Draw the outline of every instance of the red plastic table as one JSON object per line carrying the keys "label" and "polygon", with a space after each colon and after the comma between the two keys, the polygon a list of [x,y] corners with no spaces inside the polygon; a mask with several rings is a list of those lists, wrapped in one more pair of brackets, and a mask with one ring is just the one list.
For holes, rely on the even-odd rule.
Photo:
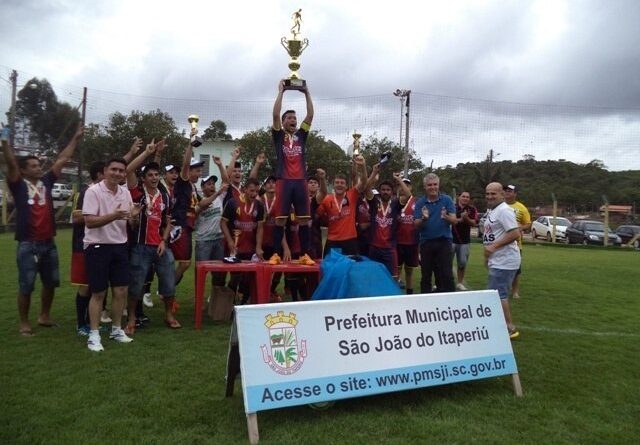
{"label": "red plastic table", "polygon": [[270,296],[270,287],[273,273],[281,272],[288,273],[308,273],[315,274],[318,278],[317,282],[319,282],[321,270],[320,267],[320,260],[316,260],[316,265],[302,265],[295,262],[288,262],[275,265],[271,265],[265,262],[263,264],[262,278],[258,283],[259,288],[258,293],[264,295]]}
{"label": "red plastic table", "polygon": [[200,261],[196,263],[195,286],[195,302],[194,306],[195,316],[195,329],[200,329],[202,322],[202,314],[206,281],[206,277],[209,272],[240,272],[253,273],[254,278],[251,288],[251,301],[254,303],[268,303],[269,299],[269,290],[268,286],[266,294],[261,291],[261,283],[263,279],[263,263],[258,263],[246,261],[239,263],[226,263],[217,261]]}

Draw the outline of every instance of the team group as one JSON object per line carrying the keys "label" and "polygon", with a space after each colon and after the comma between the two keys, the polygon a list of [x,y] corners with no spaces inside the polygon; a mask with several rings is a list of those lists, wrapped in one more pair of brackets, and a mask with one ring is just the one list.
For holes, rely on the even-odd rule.
{"label": "team group", "polygon": [[[176,287],[191,264],[193,240],[196,261],[230,259],[277,262],[294,260],[307,265],[336,248],[346,255],[362,254],[382,263],[396,279],[403,270],[407,295],[413,293],[413,269],[421,267],[420,293],[465,290],[464,273],[469,256],[470,230],[478,224],[478,214],[467,191],[460,194],[457,204],[439,190],[439,178],[431,172],[423,178],[424,197],[414,198],[410,180],[394,172],[392,181],[379,181],[381,163],[368,169],[362,155],[354,156],[350,174],[335,174],[332,194],[327,192],[326,174],[321,168],[308,177],[304,149],[314,115],[310,92],[305,86],[306,116],[299,127],[295,110],[281,112],[284,86],[281,81],[273,109],[272,138],[277,160],[276,170],[261,183],[257,179],[266,156],[260,154],[243,184],[240,148],[235,149],[226,168],[218,157],[212,157],[220,173],[202,178],[204,162],[191,157],[197,130],[192,130],[190,142],[185,146],[182,166],[161,165],[165,142],[152,140],[142,152],[142,141],[137,138],[126,155],[90,166],[91,185],[77,195],[72,217],[73,231],[71,282],[78,286],[76,301],[78,333],[86,335],[89,351],[103,351],[100,330],[107,290],[111,287],[111,340],[122,343],[132,342],[136,327],[145,323],[142,301],[149,296],[148,285],[156,275],[167,327],[174,329],[182,327],[177,319]],[[8,167],[7,180],[14,199],[17,216],[16,234],[19,283],[18,302],[21,335],[34,336],[28,315],[36,277],[39,273],[42,283],[39,326],[55,326],[50,314],[55,289],[60,283],[51,190],[65,163],[71,158],[84,130],[80,126],[69,144],[60,153],[50,170],[43,174],[40,160],[34,156],[17,159],[8,142],[8,128],[3,129],[2,146]],[[511,339],[519,335],[511,319],[508,298],[512,283],[519,281],[521,235],[531,223],[525,207],[515,202],[515,187],[492,183],[486,186],[487,211],[483,237],[485,258],[489,271],[488,289],[498,289]],[[214,273],[213,286],[231,287],[247,301],[250,293],[246,276]],[[292,300],[308,298],[303,276],[285,275],[285,287]],[[276,275],[271,284],[271,301],[281,301],[277,288],[280,278]],[[457,257],[457,286],[452,271],[453,256]],[[323,247],[321,227],[327,227],[326,241]],[[122,327],[122,316],[126,306],[127,324]]]}

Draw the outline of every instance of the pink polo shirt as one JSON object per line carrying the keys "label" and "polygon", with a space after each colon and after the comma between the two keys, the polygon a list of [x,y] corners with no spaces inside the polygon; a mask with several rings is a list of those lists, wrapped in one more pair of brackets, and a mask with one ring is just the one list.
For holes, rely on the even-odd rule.
{"label": "pink polo shirt", "polygon": [[[118,209],[118,205],[122,209],[129,209],[133,202],[130,194],[125,186],[118,186],[115,193],[109,190],[103,181],[91,186],[86,190],[82,210],[83,215],[101,216],[113,213]],[[85,227],[85,235],[83,241],[85,249],[89,244],[123,244],[127,242],[127,220],[115,220],[101,227],[94,228]]]}

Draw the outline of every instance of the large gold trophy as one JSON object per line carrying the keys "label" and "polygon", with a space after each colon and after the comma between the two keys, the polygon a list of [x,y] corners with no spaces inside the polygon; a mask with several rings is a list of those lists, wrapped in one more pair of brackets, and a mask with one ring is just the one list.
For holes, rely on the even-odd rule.
{"label": "large gold trophy", "polygon": [[197,129],[199,120],[199,116],[194,114],[193,114],[188,117],[188,121],[190,124],[192,129],[191,136],[191,142],[190,142],[192,147],[198,147],[203,144],[202,143],[202,139],[198,136],[197,135]]}
{"label": "large gold trophy", "polygon": [[309,42],[307,38],[299,39],[301,22],[301,8],[292,15],[293,23],[291,30],[291,36],[288,40],[285,36],[281,38],[281,43],[289,55],[290,58],[288,66],[291,71],[289,77],[284,79],[284,90],[304,90],[306,87],[306,83],[304,79],[302,79],[298,72],[300,66],[299,57],[306,48]]}

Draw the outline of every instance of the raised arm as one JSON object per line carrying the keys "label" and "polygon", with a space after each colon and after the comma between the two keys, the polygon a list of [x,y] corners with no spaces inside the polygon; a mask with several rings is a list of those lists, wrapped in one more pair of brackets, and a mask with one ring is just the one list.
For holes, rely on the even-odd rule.
{"label": "raised arm", "polygon": [[136,136],[135,136],[132,144],[128,151],[123,157],[127,163],[131,161],[138,152],[141,147],[142,147],[143,143],[143,139]]}
{"label": "raised arm", "polygon": [[59,154],[56,160],[51,169],[51,170],[56,177],[60,176],[62,169],[66,162],[72,157],[80,139],[82,138],[84,131],[84,126],[80,122],[71,140],[68,144]]}
{"label": "raised arm", "polygon": [[411,196],[411,192],[404,181],[402,179],[402,175],[399,173],[393,173],[393,177],[401,191],[402,195],[407,196]]}
{"label": "raised arm", "polygon": [[257,155],[256,160],[250,172],[249,177],[249,178],[253,178],[257,179],[260,168],[264,165],[266,158],[265,154],[262,152]]}
{"label": "raised arm", "polygon": [[230,183],[226,168],[225,169],[223,165],[220,157],[213,155],[212,154],[212,159],[218,168],[220,174],[221,184],[221,185]]}
{"label": "raised arm", "polygon": [[238,146],[239,147],[235,147],[231,154],[231,158],[228,166],[227,167],[227,177],[231,176],[235,167],[234,167],[240,155],[240,147]]}
{"label": "raised arm", "polygon": [[[185,181],[189,179],[189,175],[190,163],[192,156],[192,147],[190,139],[186,146],[184,151],[183,160],[180,176]],[[197,135],[197,128],[191,128],[191,136]]]}
{"label": "raised arm", "polygon": [[366,161],[362,155],[359,155],[354,158],[354,162],[356,166],[356,171],[358,175],[358,181],[355,187],[358,192],[361,193],[364,191],[367,181],[367,174]]}
{"label": "raised arm", "polygon": [[319,183],[319,188],[315,198],[318,204],[320,204],[326,196],[328,194],[328,190],[325,170],[318,168],[316,171],[316,175],[318,179]]}
{"label": "raised arm", "polygon": [[157,145],[163,144],[163,140],[156,144],[154,139],[148,145],[147,143],[146,149],[137,156],[128,164],[126,169],[127,177],[127,184],[128,188],[133,188],[137,186],[138,180],[136,176],[136,172],[139,167],[143,164],[147,157],[155,153],[157,149]]}
{"label": "raised arm", "polygon": [[314,110],[311,96],[307,85],[302,92],[305,94],[306,104],[306,114],[305,118],[303,122],[307,123],[310,126],[312,122],[314,115]]}
{"label": "raised arm", "polygon": [[17,161],[12,147],[9,146],[9,140],[10,130],[8,126],[3,126],[1,136],[1,143],[5,161],[7,165],[7,176],[6,174],[7,181],[12,183],[17,182],[20,178],[20,174]]}
{"label": "raised arm", "polygon": [[281,129],[281,119],[280,115],[282,107],[282,102],[284,90],[284,80],[280,80],[278,87],[278,93],[274,103],[272,119],[273,119],[272,124],[273,129],[277,131]]}
{"label": "raised arm", "polygon": [[365,184],[364,189],[365,194],[367,199],[371,200],[373,196],[372,191],[374,184],[378,181],[379,177],[380,167],[380,163],[376,163],[372,168],[372,172],[368,177]]}

